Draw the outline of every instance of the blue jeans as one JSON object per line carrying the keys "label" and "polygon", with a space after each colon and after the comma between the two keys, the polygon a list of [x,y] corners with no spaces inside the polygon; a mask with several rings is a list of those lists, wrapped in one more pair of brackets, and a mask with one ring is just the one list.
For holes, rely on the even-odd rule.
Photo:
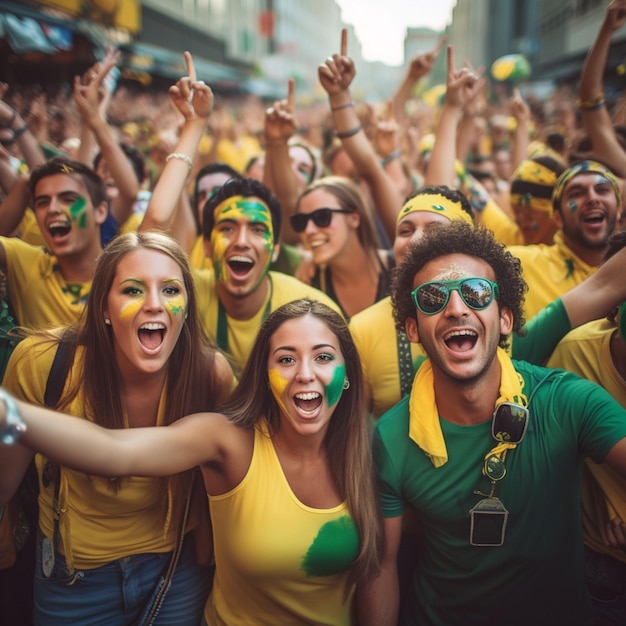
{"label": "blue jeans", "polygon": [[[49,579],[43,575],[41,564],[41,552],[42,534],[38,533],[34,589],[34,626],[97,626],[132,626],[142,616],[161,577],[165,573],[171,554],[146,553],[129,556],[91,570],[76,570],[70,575],[64,558],[57,553],[54,568]],[[213,568],[198,566],[195,561],[192,539],[188,536],[184,543],[182,553],[174,574],[170,588],[154,622],[155,626],[198,626],[211,585]]]}
{"label": "blue jeans", "polygon": [[596,626],[626,626],[626,565],[607,555],[598,553],[585,545],[585,574],[590,595],[596,615]]}

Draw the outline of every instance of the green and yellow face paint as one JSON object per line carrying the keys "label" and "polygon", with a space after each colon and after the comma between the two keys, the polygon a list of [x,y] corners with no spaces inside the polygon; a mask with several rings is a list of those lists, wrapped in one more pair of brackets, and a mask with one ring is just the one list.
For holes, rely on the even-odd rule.
{"label": "green and yellow face paint", "polygon": [[346,371],[345,364],[343,363],[336,366],[330,382],[325,387],[326,398],[328,407],[333,407],[340,399],[344,389],[343,388],[346,376]]}
{"label": "green and yellow face paint", "polygon": [[87,227],[87,214],[86,210],[87,204],[86,198],[79,196],[76,200],[69,205],[69,213],[72,221],[76,223],[77,227],[82,229]]}
{"label": "green and yellow face paint", "polygon": [[226,270],[226,252],[231,243],[232,239],[228,234],[223,232],[219,227],[225,222],[236,224],[244,222],[248,224],[262,224],[266,228],[257,235],[262,238],[264,247],[268,254],[269,259],[263,275],[269,270],[275,239],[270,211],[266,204],[254,197],[245,197],[238,195],[226,199],[217,206],[214,211],[214,225],[210,237],[212,256],[216,279],[223,281],[227,275]]}

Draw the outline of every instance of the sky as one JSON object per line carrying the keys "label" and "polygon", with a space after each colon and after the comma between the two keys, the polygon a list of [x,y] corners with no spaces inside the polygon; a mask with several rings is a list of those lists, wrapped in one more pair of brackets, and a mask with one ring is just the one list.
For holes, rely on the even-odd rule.
{"label": "sky", "polygon": [[363,58],[368,61],[380,61],[390,65],[401,65],[404,60],[403,46],[406,27],[427,27],[437,30],[443,30],[451,21],[452,12],[457,0],[336,0],[342,11],[342,21],[353,25],[361,42]]}

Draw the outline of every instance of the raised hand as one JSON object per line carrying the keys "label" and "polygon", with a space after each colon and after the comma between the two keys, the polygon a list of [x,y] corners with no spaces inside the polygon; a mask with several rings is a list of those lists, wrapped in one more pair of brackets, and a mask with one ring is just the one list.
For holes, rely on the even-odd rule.
{"label": "raised hand", "polygon": [[458,70],[455,70],[453,49],[450,44],[447,48],[447,87],[445,99],[446,104],[457,107],[462,108],[475,97],[482,87],[480,77],[468,67],[463,67]]}
{"label": "raised hand", "polygon": [[266,141],[271,142],[285,142],[296,133],[298,126],[294,113],[295,109],[295,80],[291,78],[288,81],[288,94],[286,99],[276,101],[273,106],[266,109],[265,116],[265,133]]}
{"label": "raised hand", "polygon": [[430,73],[441,49],[447,40],[447,36],[443,35],[432,50],[419,54],[412,58],[409,66],[408,75],[415,81]]}
{"label": "raised hand", "polygon": [[351,83],[356,73],[353,61],[347,54],[347,30],[342,28],[340,49],[340,53],[327,58],[324,63],[318,67],[318,75],[321,85],[329,95],[337,94],[347,89]]}
{"label": "raised hand", "polygon": [[186,121],[191,121],[195,119],[208,120],[212,110],[214,98],[212,90],[202,80],[198,81],[196,77],[196,72],[192,57],[188,51],[184,53],[187,70],[187,76],[182,78],[174,85],[169,88],[169,93],[171,100],[184,117]]}
{"label": "raised hand", "polygon": [[606,25],[613,31],[615,31],[622,27],[626,21],[626,0],[613,0],[608,4],[605,20]]}

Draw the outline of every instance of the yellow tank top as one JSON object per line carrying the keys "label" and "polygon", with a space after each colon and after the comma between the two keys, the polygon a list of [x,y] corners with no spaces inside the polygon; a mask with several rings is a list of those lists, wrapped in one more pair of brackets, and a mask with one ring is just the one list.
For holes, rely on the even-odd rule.
{"label": "yellow tank top", "polygon": [[313,509],[299,501],[289,486],[271,440],[263,424],[255,429],[254,452],[247,474],[239,485],[226,494],[209,497],[215,547],[216,572],[213,589],[205,610],[205,619],[209,625],[249,626],[302,624],[347,625],[351,623],[351,608],[354,589],[344,598],[346,581],[351,565],[358,554],[359,542],[357,531],[345,503],[330,509]]}

